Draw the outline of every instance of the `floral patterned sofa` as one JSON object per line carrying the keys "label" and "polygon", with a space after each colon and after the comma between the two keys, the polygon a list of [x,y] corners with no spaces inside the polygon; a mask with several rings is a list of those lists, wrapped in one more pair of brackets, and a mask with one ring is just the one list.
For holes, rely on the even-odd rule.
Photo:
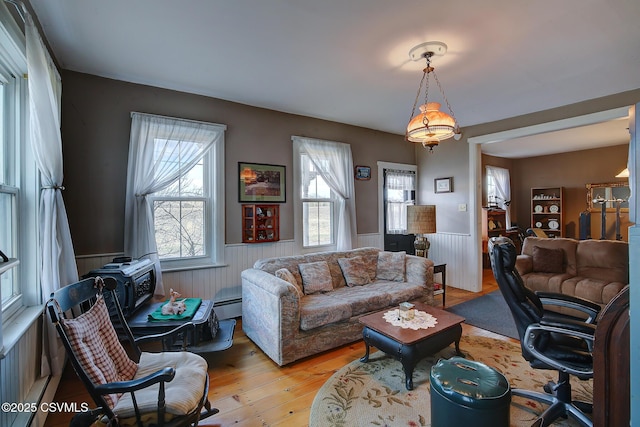
{"label": "floral patterned sofa", "polygon": [[362,338],[362,327],[358,319],[365,314],[395,306],[404,301],[419,301],[433,306],[433,262],[428,259],[399,252],[387,252],[374,248],[361,248],[348,251],[323,252],[258,260],[253,267],[242,272],[242,327],[247,336],[280,366],[297,360]]}

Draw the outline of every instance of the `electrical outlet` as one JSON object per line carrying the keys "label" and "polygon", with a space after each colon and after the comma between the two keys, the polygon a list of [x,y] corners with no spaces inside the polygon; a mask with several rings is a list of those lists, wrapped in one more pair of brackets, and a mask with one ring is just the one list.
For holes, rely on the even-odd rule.
{"label": "electrical outlet", "polygon": [[467,210],[467,204],[459,204],[458,207],[458,211],[462,212],[466,212]]}

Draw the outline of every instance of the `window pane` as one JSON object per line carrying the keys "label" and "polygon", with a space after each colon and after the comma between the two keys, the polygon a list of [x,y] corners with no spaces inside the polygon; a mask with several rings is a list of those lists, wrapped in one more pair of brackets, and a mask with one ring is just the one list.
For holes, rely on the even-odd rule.
{"label": "window pane", "polygon": [[0,222],[0,248],[8,257],[12,257],[13,239],[13,222],[12,220],[15,216],[13,210],[13,202],[15,195],[8,193],[0,193],[0,218],[2,219]]}
{"label": "window pane", "polygon": [[407,226],[407,206],[414,204],[415,182],[415,172],[407,170],[386,170],[385,175],[386,209],[385,213],[386,221],[386,234],[406,234]]}
{"label": "window pane", "polygon": [[154,218],[156,239],[159,258],[193,257],[205,255],[205,227],[204,223],[205,213],[205,202],[188,200],[182,201],[155,200],[154,205]]}
{"label": "window pane", "polygon": [[304,228],[303,242],[304,246],[310,246],[329,245],[333,243],[332,234],[333,227],[332,224],[333,220],[332,216],[333,208],[333,203],[329,202],[303,202],[303,220],[306,225]]}
{"label": "window pane", "polygon": [[[196,197],[204,195],[204,160],[200,159],[190,170],[180,177],[168,187],[156,193],[156,195],[162,196],[183,197]],[[171,157],[166,155],[166,153],[156,153],[156,155],[161,155],[165,158],[161,161],[161,165],[158,169],[157,173],[160,174],[166,165],[172,163],[181,162]],[[184,141],[181,145],[187,144]]]}
{"label": "window pane", "polygon": [[15,282],[14,277],[14,269],[12,268],[0,275],[1,296],[2,294],[1,303],[3,305],[13,297],[17,294],[14,291],[14,286]]}
{"label": "window pane", "polygon": [[307,155],[301,155],[302,169],[302,198],[327,199],[331,197],[331,189],[315,168],[315,167]]}

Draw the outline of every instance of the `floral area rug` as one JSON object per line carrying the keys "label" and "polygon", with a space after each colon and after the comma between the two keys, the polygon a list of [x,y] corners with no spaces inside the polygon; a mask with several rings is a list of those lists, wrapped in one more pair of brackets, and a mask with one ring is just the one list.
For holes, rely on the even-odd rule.
{"label": "floral area rug", "polygon": [[[441,358],[449,358],[455,355],[454,347],[450,346],[431,357],[423,359],[416,367],[413,374],[414,390],[409,391],[405,387],[404,374],[401,363],[379,351],[370,356],[368,363],[353,361],[336,372],[319,390],[311,407],[309,427],[399,426],[431,426],[430,415],[430,368]],[[555,371],[534,370],[522,356],[519,344],[485,337],[470,336],[462,338],[460,346],[467,359],[479,361],[503,373],[512,387],[541,391],[544,384],[551,380],[558,380]],[[510,410],[511,426],[530,426],[547,405],[513,395]],[[592,381],[582,381],[572,377],[573,399],[592,402]],[[578,426],[575,421],[568,419],[555,422],[554,426]]]}

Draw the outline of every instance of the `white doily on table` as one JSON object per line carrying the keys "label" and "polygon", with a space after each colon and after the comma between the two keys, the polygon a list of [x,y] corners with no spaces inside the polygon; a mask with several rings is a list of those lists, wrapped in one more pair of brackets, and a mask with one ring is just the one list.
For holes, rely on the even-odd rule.
{"label": "white doily on table", "polygon": [[399,309],[394,309],[385,313],[383,317],[387,322],[395,326],[398,326],[404,329],[413,329],[411,330],[425,329],[436,326],[437,322],[437,318],[428,313],[417,310],[414,311],[414,318],[410,320],[402,320],[399,316]]}

